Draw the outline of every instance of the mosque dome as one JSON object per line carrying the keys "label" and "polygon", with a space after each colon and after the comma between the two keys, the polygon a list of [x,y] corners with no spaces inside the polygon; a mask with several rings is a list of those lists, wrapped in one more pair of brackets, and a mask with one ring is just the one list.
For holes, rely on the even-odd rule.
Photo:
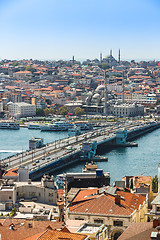
{"label": "mosque dome", "polygon": [[91,91],[90,90],[87,94],[88,96],[92,96],[93,95]]}
{"label": "mosque dome", "polygon": [[93,95],[92,99],[96,99],[100,97],[100,94],[97,93]]}
{"label": "mosque dome", "polygon": [[98,91],[103,91],[105,89],[105,85],[99,85],[96,89],[95,91],[97,92]]}
{"label": "mosque dome", "polygon": [[8,105],[13,104],[13,101],[12,103],[11,101],[6,104]]}

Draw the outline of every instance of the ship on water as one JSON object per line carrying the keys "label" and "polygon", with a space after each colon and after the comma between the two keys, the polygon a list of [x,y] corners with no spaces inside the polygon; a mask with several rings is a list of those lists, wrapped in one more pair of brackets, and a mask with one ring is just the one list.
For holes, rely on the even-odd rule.
{"label": "ship on water", "polygon": [[4,129],[17,130],[19,129],[19,124],[14,122],[0,122],[0,129]]}
{"label": "ship on water", "polygon": [[40,130],[41,125],[31,123],[29,124],[28,125],[28,129],[36,129]]}
{"label": "ship on water", "polygon": [[40,127],[41,131],[68,131],[69,127],[73,127],[73,125],[74,124],[63,121],[59,121],[51,124],[45,124]]}

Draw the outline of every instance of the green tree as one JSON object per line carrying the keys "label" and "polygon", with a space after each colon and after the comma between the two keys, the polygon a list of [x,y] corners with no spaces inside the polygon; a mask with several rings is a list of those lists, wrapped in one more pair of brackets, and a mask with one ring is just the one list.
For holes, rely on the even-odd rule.
{"label": "green tree", "polygon": [[44,115],[47,116],[50,114],[53,114],[54,112],[55,111],[51,108],[46,108],[42,111],[44,111]]}
{"label": "green tree", "polygon": [[156,174],[155,177],[152,178],[152,191],[155,193],[159,192],[158,191],[158,178]]}
{"label": "green tree", "polygon": [[25,67],[25,70],[28,71],[33,72],[31,73],[35,72],[35,68],[34,68],[30,65],[29,65]]}
{"label": "green tree", "polygon": [[59,111],[60,115],[64,115],[64,116],[68,114],[69,113],[69,109],[65,106],[61,106],[63,107],[60,107]]}
{"label": "green tree", "polygon": [[40,108],[37,108],[36,111],[36,115],[39,116],[44,116],[44,110]]}
{"label": "green tree", "polygon": [[98,66],[104,70],[111,68],[110,67],[108,64],[104,63],[100,63]]}
{"label": "green tree", "polygon": [[12,66],[19,66],[21,64],[19,62],[15,61],[12,63]]}
{"label": "green tree", "polygon": [[77,107],[74,109],[75,115],[79,116],[84,114],[84,109],[80,108],[81,107]]}

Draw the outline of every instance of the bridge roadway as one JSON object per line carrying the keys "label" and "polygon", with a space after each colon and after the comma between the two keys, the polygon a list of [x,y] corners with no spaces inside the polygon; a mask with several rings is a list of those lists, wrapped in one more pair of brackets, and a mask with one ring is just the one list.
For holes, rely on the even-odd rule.
{"label": "bridge roadway", "polygon": [[[50,143],[45,146],[45,147],[24,152],[5,159],[3,159],[3,163],[7,166],[7,170],[20,167],[21,166],[29,168],[29,172],[35,171],[36,169],[40,169],[44,167],[44,166],[52,163],[63,157],[72,155],[72,154],[80,152],[82,143],[83,142],[87,140],[92,140],[97,141],[97,145],[102,144],[108,141],[115,139],[117,130],[123,128],[127,128],[128,133],[131,133],[138,129],[141,129],[146,127],[152,124],[142,124],[138,122],[126,122],[121,124],[117,123],[113,125],[103,128],[96,130],[91,131],[80,135],[56,141],[54,143]],[[160,124],[160,123],[156,123],[156,124]]]}

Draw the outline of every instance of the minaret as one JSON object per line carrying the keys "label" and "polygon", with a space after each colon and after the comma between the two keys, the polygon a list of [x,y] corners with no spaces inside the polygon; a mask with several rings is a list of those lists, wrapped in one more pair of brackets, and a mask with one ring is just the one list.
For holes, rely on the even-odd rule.
{"label": "minaret", "polygon": [[100,63],[102,63],[102,53],[100,53]]}
{"label": "minaret", "polygon": [[112,54],[112,50],[110,50],[110,51],[109,64],[111,68],[112,66],[112,57],[113,59]]}
{"label": "minaret", "polygon": [[122,104],[124,104],[124,72],[123,70],[122,77]]}
{"label": "minaret", "polygon": [[118,62],[120,65],[120,48],[119,51],[118,58]]}
{"label": "minaret", "polygon": [[107,115],[108,113],[107,105],[109,104],[107,104],[108,98],[108,94],[107,83],[106,72],[104,72],[105,86],[105,99],[104,110],[104,114]]}

